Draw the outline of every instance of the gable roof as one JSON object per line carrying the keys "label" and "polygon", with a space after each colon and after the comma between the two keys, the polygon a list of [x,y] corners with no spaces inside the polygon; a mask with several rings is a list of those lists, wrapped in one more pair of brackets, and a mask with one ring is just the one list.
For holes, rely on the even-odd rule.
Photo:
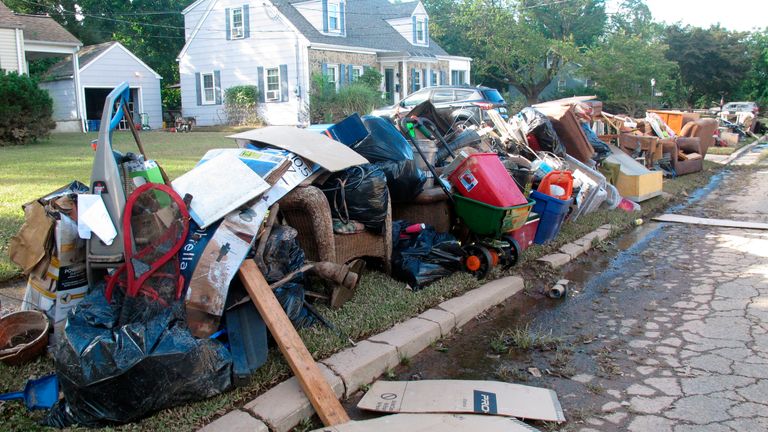
{"label": "gable roof", "polygon": [[11,10],[0,1],[0,28],[22,28],[22,24]]}
{"label": "gable roof", "polygon": [[406,52],[412,56],[434,57],[448,55],[437,43],[430,39],[429,47],[412,45],[409,41],[402,37],[386,20],[409,17],[414,11],[420,2],[392,3],[388,0],[355,0],[347,1],[345,7],[346,37],[326,35],[317,30],[292,4],[305,2],[307,0],[271,0],[275,6],[311,43],[319,43],[340,46],[367,48],[383,51],[391,51]]}
{"label": "gable roof", "polygon": [[[79,50],[77,54],[81,72],[89,65],[115,47],[122,49],[143,66],[153,73],[158,79],[162,77],[117,41],[111,41],[95,45],[86,46]],[[43,78],[48,81],[52,81],[71,78],[73,74],[72,56],[68,56],[52,66],[45,74]]]}
{"label": "gable roof", "polygon": [[20,21],[23,28],[25,40],[45,42],[51,42],[76,46],[81,46],[83,43],[74,36],[51,17],[47,15],[38,15],[16,14],[14,16]]}

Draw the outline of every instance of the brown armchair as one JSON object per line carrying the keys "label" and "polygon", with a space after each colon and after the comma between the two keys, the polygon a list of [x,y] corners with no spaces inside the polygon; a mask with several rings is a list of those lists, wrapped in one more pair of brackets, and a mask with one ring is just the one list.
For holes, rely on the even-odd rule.
{"label": "brown armchair", "polygon": [[[678,175],[682,175],[697,172],[703,170],[703,161],[709,147],[714,144],[714,134],[718,126],[717,120],[709,118],[686,122],[683,126],[680,136],[673,140],[662,140],[663,150],[664,153],[669,153],[673,168]],[[694,153],[700,156],[691,155]]]}
{"label": "brown armchair", "polygon": [[449,232],[451,227],[451,205],[449,200],[442,188],[438,187],[426,188],[410,202],[398,203],[394,203],[392,210],[394,219],[398,220],[402,219],[412,223],[425,223],[434,227],[437,232]]}
{"label": "brown armchair", "polygon": [[352,234],[334,234],[330,206],[325,196],[321,190],[314,186],[296,187],[280,201],[280,211],[287,223],[298,231],[298,239],[308,259],[314,261],[327,261],[341,264],[345,264],[357,258],[369,257],[381,260],[387,274],[391,273],[392,230],[391,203],[389,206],[385,223],[385,228],[383,234],[376,234],[369,231]]}

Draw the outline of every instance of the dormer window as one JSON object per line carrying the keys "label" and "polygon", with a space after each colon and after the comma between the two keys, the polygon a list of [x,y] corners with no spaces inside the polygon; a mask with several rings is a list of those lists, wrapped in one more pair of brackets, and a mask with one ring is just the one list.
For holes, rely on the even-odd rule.
{"label": "dormer window", "polygon": [[423,18],[416,18],[416,43],[422,44],[426,43],[426,20]]}
{"label": "dormer window", "polygon": [[339,2],[328,1],[328,14],[327,18],[328,22],[328,32],[341,32],[341,8]]}
{"label": "dormer window", "polygon": [[232,8],[230,11],[231,33],[231,39],[240,39],[244,38],[245,34],[244,16],[242,6],[237,8]]}

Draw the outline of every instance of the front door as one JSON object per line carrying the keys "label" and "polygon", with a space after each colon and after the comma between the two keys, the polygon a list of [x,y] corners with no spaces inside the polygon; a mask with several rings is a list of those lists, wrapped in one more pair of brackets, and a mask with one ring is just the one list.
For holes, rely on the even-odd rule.
{"label": "front door", "polygon": [[389,104],[395,104],[394,74],[394,69],[389,68],[385,68],[384,73],[384,81],[385,93],[386,99]]}

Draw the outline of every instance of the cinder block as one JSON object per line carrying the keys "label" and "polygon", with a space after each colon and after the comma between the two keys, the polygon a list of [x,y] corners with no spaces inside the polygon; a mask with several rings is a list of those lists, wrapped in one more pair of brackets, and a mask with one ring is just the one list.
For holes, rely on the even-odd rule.
{"label": "cinder block", "polygon": [[397,348],[399,358],[410,358],[429,346],[431,343],[440,338],[441,334],[440,326],[434,322],[418,318],[413,318],[409,320],[398,324],[386,331],[371,337],[368,340],[373,342],[386,343]]}
{"label": "cinder block", "polygon": [[562,253],[554,253],[556,254],[551,254],[537,259],[537,261],[545,263],[549,265],[554,268],[558,268],[568,263],[571,259],[570,255]]}
{"label": "cinder block", "polygon": [[442,310],[433,308],[428,310],[417,316],[418,318],[434,322],[439,325],[442,336],[446,336],[452,332],[456,327],[456,318],[452,313]]}
{"label": "cinder block", "polygon": [[[247,404],[243,408],[265,421],[272,431],[281,432],[286,432],[291,430],[305,418],[310,417],[316,412],[304,393],[296,377],[292,377],[272,388]],[[339,399],[344,393],[344,385],[341,378],[323,364],[317,364],[336,395]]]}
{"label": "cinder block", "polygon": [[521,278],[513,276],[496,280],[486,284],[461,296],[446,301],[438,305],[439,308],[451,313],[456,317],[456,323],[457,327],[461,327],[482,312],[489,308],[502,302],[519,291],[523,289],[524,284]]}
{"label": "cinder block", "polygon": [[239,410],[234,410],[219,418],[209,424],[198,430],[198,432],[269,432],[268,427],[262,421],[258,420],[247,413]]}
{"label": "cinder block", "polygon": [[345,386],[345,397],[349,397],[363,385],[370,383],[388,369],[399,365],[399,359],[396,348],[389,345],[367,341],[361,341],[354,347],[335,354],[322,362],[342,378]]}
{"label": "cinder block", "polygon": [[558,251],[566,254],[570,256],[572,260],[576,258],[580,255],[586,251],[583,245],[579,245],[575,243],[569,243],[562,246]]}

